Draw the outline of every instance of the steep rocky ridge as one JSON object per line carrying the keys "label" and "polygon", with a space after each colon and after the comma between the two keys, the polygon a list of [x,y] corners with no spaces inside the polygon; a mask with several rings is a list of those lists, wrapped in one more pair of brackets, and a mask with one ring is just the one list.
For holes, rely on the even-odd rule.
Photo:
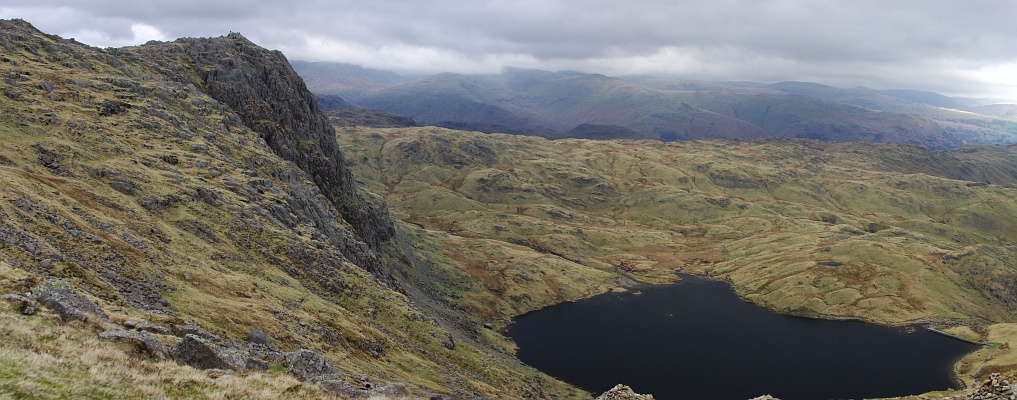
{"label": "steep rocky ridge", "polygon": [[[414,260],[427,259],[426,249],[412,246],[388,218],[382,201],[356,189],[328,123],[281,55],[258,48],[237,34],[213,39],[190,39],[119,49],[95,49],[67,39],[42,34],[23,21],[0,21],[0,66],[3,72],[0,121],[0,293],[24,293],[47,279],[60,278],[99,306],[110,320],[63,324],[49,309],[21,317],[17,301],[0,303],[4,341],[0,348],[0,394],[15,396],[90,396],[126,398],[227,396],[249,393],[246,383],[259,387],[255,397],[321,397],[327,387],[286,377],[284,361],[269,361],[266,372],[226,372],[238,384],[221,385],[219,373],[209,375],[154,358],[148,351],[95,343],[96,332],[130,329],[125,321],[142,319],[161,327],[194,323],[228,343],[258,340],[288,353],[309,347],[331,361],[344,384],[362,386],[364,376],[380,384],[405,381],[411,393],[469,398],[526,397],[584,397],[583,393],[519,363],[501,336],[483,329],[461,310],[438,314],[405,295],[392,273],[415,268]],[[114,363],[74,349],[77,345],[98,348]],[[154,334],[167,347],[182,341],[179,336]],[[116,333],[104,337],[147,340],[134,334]],[[183,380],[152,381],[163,373]],[[436,258],[431,268],[453,268]]]}
{"label": "steep rocky ridge", "polygon": [[[210,39],[181,39],[174,42],[149,45],[113,51],[116,56],[122,54],[128,59],[147,62],[154,69],[179,82],[195,84],[212,97],[236,111],[246,126],[259,134],[280,157],[292,162],[311,176],[318,187],[333,203],[366,243],[375,250],[394,233],[383,204],[373,204],[372,200],[357,191],[350,172],[343,165],[343,158],[335,141],[334,129],[318,108],[317,101],[280,52],[268,52],[235,33],[222,38]],[[363,254],[354,257],[367,260]]]}

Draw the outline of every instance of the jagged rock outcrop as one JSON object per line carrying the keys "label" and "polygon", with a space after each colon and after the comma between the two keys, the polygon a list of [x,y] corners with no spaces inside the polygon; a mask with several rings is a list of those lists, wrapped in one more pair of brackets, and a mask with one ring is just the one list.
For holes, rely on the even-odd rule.
{"label": "jagged rock outcrop", "polygon": [[363,397],[363,395],[366,391],[357,389],[347,382],[342,380],[325,380],[318,383],[327,391],[333,393],[344,395],[349,398],[354,398]]}
{"label": "jagged rock outcrop", "polygon": [[[293,163],[309,174],[323,194],[332,202],[371,250],[378,251],[382,242],[392,237],[394,229],[383,201],[358,191],[351,173],[346,167],[336,139],[334,129],[319,108],[316,99],[280,52],[265,50],[236,33],[220,38],[182,39],[169,43],[155,44],[124,50],[138,53],[153,60],[173,60],[178,62],[157,62],[168,75],[182,82],[195,84],[213,98],[230,107],[240,118],[243,124],[259,134],[280,157]],[[376,267],[377,259],[348,243],[342,243],[347,257],[361,266]]]}
{"label": "jagged rock outcrop", "polygon": [[[323,358],[344,360],[343,373],[389,375],[388,368],[432,370],[411,381],[410,391],[432,388],[455,398],[490,398],[493,390],[515,398],[578,396],[578,391],[540,374],[539,386],[530,379],[535,373],[507,354],[485,351],[467,311],[451,307],[444,292],[399,276],[401,255],[386,251],[415,251],[409,234],[386,243],[392,228],[380,202],[358,194],[329,128],[282,56],[257,47],[238,35],[214,39],[191,39],[119,49],[99,49],[40,32],[24,21],[0,21],[0,63],[5,72],[0,99],[0,193],[0,266],[26,278],[0,280],[1,293],[23,293],[51,278],[65,277],[117,321],[145,318],[164,327],[133,320],[101,337],[135,344],[139,353],[159,354],[152,336],[169,344],[168,331],[182,338],[168,356],[197,368],[259,370],[291,367],[279,349],[312,348]],[[90,320],[88,324],[46,325],[71,340],[85,338],[92,343],[96,335],[63,335],[65,331],[90,330],[113,322],[90,323],[100,313],[83,302],[77,307],[66,307],[65,318]],[[55,381],[37,396],[76,396],[53,391],[76,384],[75,377],[27,366],[27,375]],[[315,369],[312,362],[307,376],[346,390],[333,369]],[[151,375],[150,357],[142,357],[123,368]],[[257,326],[278,338],[278,348],[266,334],[266,345],[247,334]],[[209,371],[228,380],[260,375]],[[419,273],[443,278],[438,264]],[[379,248],[392,263],[379,271]],[[384,283],[407,282],[401,292]],[[107,365],[88,365],[102,374]],[[198,320],[202,327],[179,323]],[[418,258],[428,261],[431,250]]]}
{"label": "jagged rock outcrop", "polygon": [[647,394],[639,394],[626,385],[619,384],[596,398],[595,400],[653,400],[654,396]]}

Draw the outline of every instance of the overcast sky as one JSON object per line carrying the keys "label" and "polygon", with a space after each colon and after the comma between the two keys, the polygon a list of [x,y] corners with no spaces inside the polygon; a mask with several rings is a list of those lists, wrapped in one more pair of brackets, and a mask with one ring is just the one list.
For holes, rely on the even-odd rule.
{"label": "overcast sky", "polygon": [[552,70],[575,70],[608,75],[651,74],[710,80],[809,81],[842,87],[904,88],[935,91],[947,94],[1002,98],[1017,102],[1017,0],[909,1],[729,0],[640,1],[636,0],[416,1],[370,0],[355,1],[203,0],[145,1],[121,0],[4,0],[0,8],[0,18],[23,18],[45,32],[108,48],[188,36],[218,36],[237,31],[266,48],[281,50],[290,59],[343,62],[413,74],[443,72],[478,73],[497,72],[506,66]]}

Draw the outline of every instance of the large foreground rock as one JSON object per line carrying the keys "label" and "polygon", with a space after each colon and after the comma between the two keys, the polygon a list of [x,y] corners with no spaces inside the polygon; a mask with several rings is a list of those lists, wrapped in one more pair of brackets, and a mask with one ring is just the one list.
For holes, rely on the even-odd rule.
{"label": "large foreground rock", "polygon": [[329,361],[319,354],[313,351],[305,349],[301,349],[294,352],[286,353],[285,357],[290,366],[289,372],[304,381],[311,382],[315,382],[338,379],[342,374],[335,370]]}
{"label": "large foreground rock", "polygon": [[223,348],[208,340],[192,334],[187,334],[171,351],[172,356],[177,362],[201,369],[229,369],[239,371],[244,370],[246,366],[245,355],[236,350]]}
{"label": "large foreground rock", "polygon": [[6,294],[0,297],[0,299],[15,302],[21,303],[19,311],[25,315],[33,315],[37,312],[36,302],[33,298],[19,295],[15,294]]}
{"label": "large foreground rock", "polygon": [[32,296],[40,303],[57,312],[64,321],[77,319],[85,322],[90,314],[107,321],[108,316],[96,305],[87,298],[71,289],[71,285],[67,281],[59,279],[51,279],[32,290]]}

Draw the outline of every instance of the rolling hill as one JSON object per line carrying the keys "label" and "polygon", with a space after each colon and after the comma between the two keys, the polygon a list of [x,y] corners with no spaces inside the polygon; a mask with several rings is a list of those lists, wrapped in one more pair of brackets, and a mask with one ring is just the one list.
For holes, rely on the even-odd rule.
{"label": "rolling hill", "polygon": [[350,64],[323,62],[312,62],[293,60],[291,64],[296,72],[301,76],[309,87],[315,87],[314,93],[324,95],[335,95],[347,100],[355,101],[370,91],[411,80],[412,79],[389,71],[370,69]]}
{"label": "rolling hill", "polygon": [[[840,89],[812,83],[786,82],[767,85],[739,85],[651,76],[608,77],[603,75],[508,68],[500,74],[468,75],[445,73],[380,87],[376,84],[366,87],[354,102],[365,107],[409,116],[422,124],[478,131],[536,135],[552,138],[583,124],[610,125],[631,129],[646,137],[667,141],[709,138],[748,140],[761,137],[806,138],[837,142],[866,141],[915,145],[942,150],[969,144],[1014,143],[1017,139],[1017,126],[989,106],[974,106],[969,99],[956,99],[934,93],[904,90]],[[311,91],[327,91],[326,77],[307,71],[302,73],[312,80]],[[943,106],[967,107],[961,110]]]}
{"label": "rolling hill", "polygon": [[[865,88],[843,89],[813,83],[795,82],[782,82],[764,86],[766,88],[776,89],[787,93],[808,96],[833,102],[871,110],[912,115],[934,121],[952,136],[966,143],[1014,143],[1017,125],[995,114],[991,110],[1005,108],[998,105],[966,105],[971,103],[962,99],[955,99],[934,93],[902,90],[877,91]],[[979,113],[982,109],[990,112]]]}

